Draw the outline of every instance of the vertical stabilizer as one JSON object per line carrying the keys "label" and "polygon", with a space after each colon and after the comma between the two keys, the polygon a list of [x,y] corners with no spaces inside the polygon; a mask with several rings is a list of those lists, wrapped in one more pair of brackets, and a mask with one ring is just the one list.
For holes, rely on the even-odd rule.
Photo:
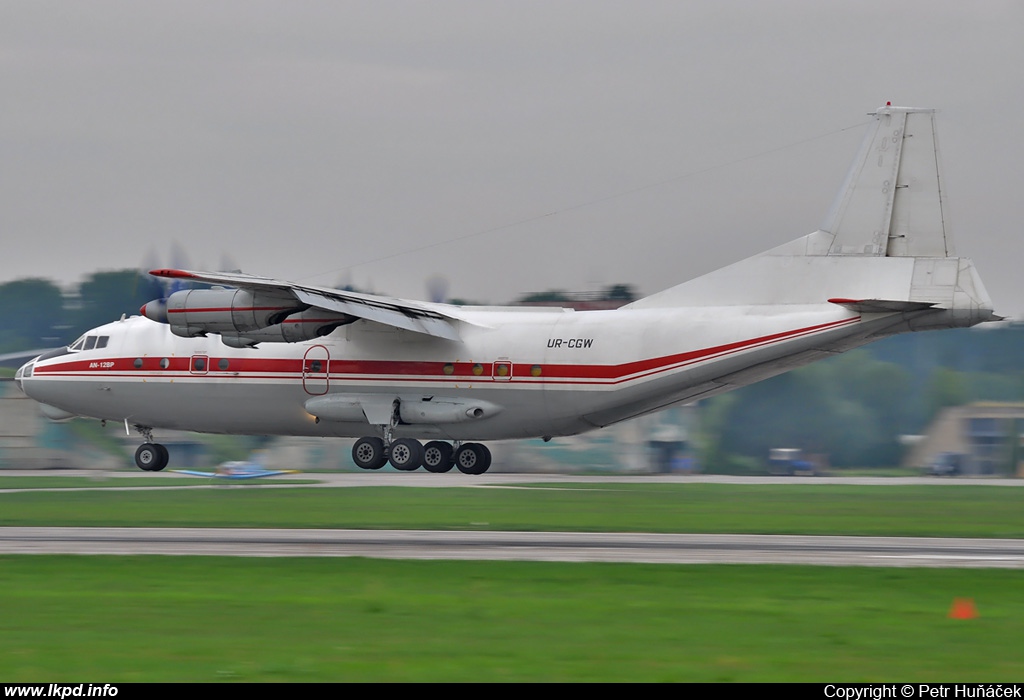
{"label": "vertical stabilizer", "polygon": [[675,306],[744,306],[761,309],[790,305],[831,303],[861,314],[903,314],[906,329],[965,327],[998,318],[971,260],[955,256],[945,208],[945,193],[936,138],[935,110],[887,106],[877,109],[848,175],[821,229],[808,235],[635,302],[625,308],[659,308]]}
{"label": "vertical stabilizer", "polygon": [[934,119],[934,110],[887,106],[874,113],[875,120],[870,126],[845,183],[821,230],[833,236],[827,255],[887,256],[894,257],[950,257],[954,255],[952,241],[948,228]]}

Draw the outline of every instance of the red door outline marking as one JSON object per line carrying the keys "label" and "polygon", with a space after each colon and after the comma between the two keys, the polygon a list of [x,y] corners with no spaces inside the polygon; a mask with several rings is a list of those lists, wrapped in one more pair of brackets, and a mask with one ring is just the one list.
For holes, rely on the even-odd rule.
{"label": "red door outline marking", "polygon": [[327,393],[329,386],[329,368],[330,358],[328,349],[322,345],[314,345],[307,350],[303,359],[302,372],[303,388],[309,395],[321,395]]}

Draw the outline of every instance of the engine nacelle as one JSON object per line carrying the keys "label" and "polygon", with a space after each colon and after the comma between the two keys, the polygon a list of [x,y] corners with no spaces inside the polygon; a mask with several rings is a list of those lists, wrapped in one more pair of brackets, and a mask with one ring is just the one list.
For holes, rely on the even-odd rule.
{"label": "engine nacelle", "polygon": [[243,334],[279,324],[289,316],[309,308],[289,295],[258,292],[241,289],[205,289],[201,290],[185,290],[173,293],[165,300],[156,300],[143,306],[140,313],[153,321],[170,324],[171,332],[182,337],[194,337],[211,333]]}
{"label": "engine nacelle", "polygon": [[315,308],[312,308],[290,315],[281,322],[271,326],[239,334],[221,333],[221,340],[226,345],[237,348],[251,347],[262,342],[300,342],[326,336],[339,327],[357,320],[354,316]]}

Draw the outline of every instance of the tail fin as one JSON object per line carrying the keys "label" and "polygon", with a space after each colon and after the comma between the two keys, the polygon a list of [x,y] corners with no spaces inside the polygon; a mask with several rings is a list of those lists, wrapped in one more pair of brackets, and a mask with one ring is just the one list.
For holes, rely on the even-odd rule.
{"label": "tail fin", "polygon": [[943,180],[936,136],[934,110],[886,106],[873,114],[876,118],[870,126],[840,194],[821,229],[834,237],[826,254],[904,257],[953,257],[954,253],[945,208]]}
{"label": "tail fin", "polygon": [[820,231],[632,303],[625,308],[658,308],[684,306],[765,306],[836,303],[861,313],[890,313],[913,314],[906,324],[914,329],[968,326],[998,318],[971,260],[955,257],[948,221],[934,122],[934,110],[885,106],[876,112],[843,186]]}

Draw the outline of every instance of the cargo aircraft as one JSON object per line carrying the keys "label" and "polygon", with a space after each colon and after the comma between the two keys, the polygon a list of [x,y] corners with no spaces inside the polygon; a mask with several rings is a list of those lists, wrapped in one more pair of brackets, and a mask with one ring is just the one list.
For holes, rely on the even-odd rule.
{"label": "cargo aircraft", "polygon": [[182,290],[146,304],[140,314],[93,329],[68,347],[42,354],[17,371],[16,383],[54,419],[82,416],[133,425],[145,440],[136,453],[138,467],[155,472],[167,466],[167,450],[154,439],[154,429],[176,429],[210,433],[356,437],[352,458],[361,469],[379,469],[388,462],[398,470],[485,472],[491,461],[487,440],[573,435],[740,387],[890,335],[911,331],[964,327],[998,319],[972,262],[953,253],[932,110],[889,106],[876,110],[846,181],[819,231],[614,310],[576,312],[564,309],[469,307],[388,298],[241,274],[162,269],[151,271],[157,277],[216,286]]}

